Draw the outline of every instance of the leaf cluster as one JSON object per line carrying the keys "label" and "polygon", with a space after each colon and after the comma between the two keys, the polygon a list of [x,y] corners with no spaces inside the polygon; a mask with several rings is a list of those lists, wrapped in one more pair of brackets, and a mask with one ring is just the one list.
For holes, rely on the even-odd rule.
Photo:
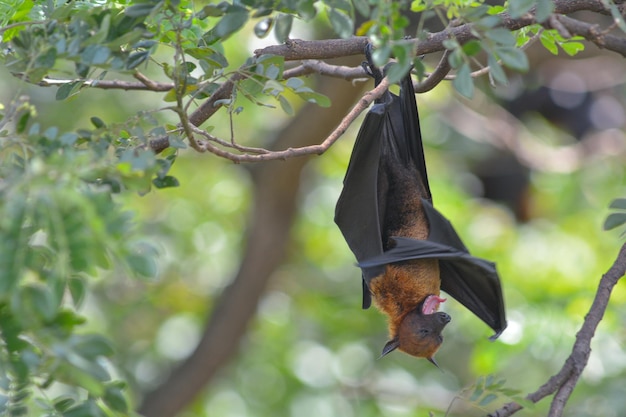
{"label": "leaf cluster", "polygon": [[[28,26],[24,28],[11,37],[11,49],[6,58],[6,64],[9,69],[34,83],[38,82],[53,71],[72,72],[74,77],[85,78],[93,75],[96,69],[105,69],[120,72],[131,70],[143,62],[149,55],[149,51],[156,43],[149,39],[153,35],[147,29],[144,23],[144,16],[124,13],[123,9],[118,5],[92,7],[85,9],[77,9],[74,3],[68,3],[54,8],[42,8],[39,12],[45,19],[41,24]],[[64,65],[60,63],[69,63],[73,68]]]}
{"label": "leaf cluster", "polygon": [[[123,391],[125,385],[112,379],[109,360],[113,353],[110,343],[101,335],[80,332],[85,319],[77,312],[87,296],[90,283],[102,270],[115,269],[127,275],[150,277],[156,274],[156,250],[153,245],[134,237],[132,216],[115,201],[114,194],[125,190],[146,191],[152,183],[158,186],[172,185],[173,178],[166,175],[174,159],[173,153],[158,160],[153,152],[137,147],[127,131],[115,137],[98,118],[91,119],[96,128],[64,133],[53,127],[43,130],[35,120],[36,109],[26,101],[12,103],[2,123],[0,150],[0,316],[0,411],[12,416],[25,415],[102,416],[128,412],[128,406]],[[65,388],[61,396],[50,398],[44,393],[60,382]],[[128,129],[139,133],[139,126]]]}

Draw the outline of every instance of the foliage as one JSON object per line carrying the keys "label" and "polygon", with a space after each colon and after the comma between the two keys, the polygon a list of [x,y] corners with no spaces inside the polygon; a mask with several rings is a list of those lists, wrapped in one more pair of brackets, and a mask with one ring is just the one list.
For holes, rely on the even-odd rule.
{"label": "foliage", "polygon": [[[453,37],[444,44],[450,52],[449,63],[457,72],[454,86],[463,95],[471,98],[473,91],[472,67],[481,53],[493,83],[506,84],[507,76],[501,65],[516,71],[528,71],[528,62],[524,53],[519,47],[529,40],[528,34],[541,32],[541,43],[556,54],[556,43],[571,55],[583,50],[583,45],[575,39],[564,40],[555,29],[544,30],[538,24],[512,33],[500,26],[501,20],[496,14],[504,9],[500,6],[487,6],[481,1],[432,0],[411,2],[410,11],[421,12],[417,33],[406,33],[409,22],[407,15],[408,2],[327,1],[279,2],[253,1],[211,4],[198,8],[189,0],[148,0],[136,4],[112,1],[87,7],[81,2],[42,6],[24,3],[11,15],[5,13],[5,20],[18,23],[28,13],[43,19],[41,25],[22,27],[4,33],[5,41],[11,41],[11,52],[7,58],[7,67],[34,83],[59,72],[67,76],[71,72],[76,79],[61,86],[57,97],[60,101],[83,90],[83,79],[102,80],[108,73],[131,74],[138,69],[154,65],[161,66],[162,75],[176,84],[165,99],[173,102],[186,97],[192,101],[205,98],[217,89],[222,78],[229,74],[229,63],[224,54],[223,43],[253,21],[255,35],[263,39],[272,31],[280,43],[288,39],[295,19],[310,22],[318,17],[318,9],[323,9],[331,26],[338,35],[346,38],[352,35],[357,17],[364,20],[356,30],[357,34],[368,36],[375,46],[374,61],[382,66],[393,56],[397,62],[388,71],[391,82],[396,82],[414,66],[421,75],[425,70],[420,59],[414,56],[412,43],[406,40],[407,34],[420,40],[428,36],[423,23],[434,15],[445,25],[471,22],[473,34],[479,39],[462,45]],[[291,113],[292,106],[283,91],[290,90],[303,99],[328,106],[327,99],[308,89],[294,89],[282,79],[284,63],[280,57],[252,57],[238,70],[244,77],[237,90],[257,104],[262,104],[263,100],[255,99],[259,94],[275,98],[286,113]],[[553,10],[553,3],[546,0],[511,2],[511,16],[517,18],[536,6],[539,21],[544,20]],[[169,62],[158,62],[154,57],[156,51],[169,48],[175,53]],[[180,101],[178,108],[189,108]]]}
{"label": "foliage", "polygon": [[620,227],[626,223],[626,213],[623,212],[626,210],[626,199],[622,198],[619,198],[612,201],[609,207],[611,209],[613,209],[617,212],[609,214],[604,223],[604,230],[610,230]]}
{"label": "foliage", "polygon": [[[102,270],[115,269],[121,273],[147,277],[155,276],[155,247],[134,234],[130,215],[113,199],[113,194],[123,191],[147,192],[152,184],[167,182],[167,173],[175,154],[157,159],[151,150],[141,150],[140,141],[131,139],[129,131],[106,126],[100,119],[93,119],[95,129],[62,133],[55,127],[44,129],[36,122],[31,122],[37,110],[26,101],[15,101],[5,116],[2,133],[0,175],[2,179],[0,217],[0,323],[3,342],[0,346],[0,410],[10,416],[29,415],[98,416],[129,411],[122,390],[126,384],[112,379],[109,360],[113,353],[112,345],[102,335],[80,331],[85,319],[77,311],[83,304],[93,277]],[[87,398],[75,390],[56,397],[44,394],[59,384],[77,387],[88,394]],[[136,135],[141,128],[134,126],[133,130]]]}
{"label": "foliage", "polygon": [[[63,78],[54,97],[65,113],[57,117],[77,124],[68,129],[38,123],[37,107],[20,98],[6,103],[0,141],[0,415],[109,416],[132,414],[134,396],[190,351],[172,352],[162,340],[149,350],[157,333],[184,328],[194,335],[202,316],[235,267],[249,185],[244,170],[213,161],[198,180],[198,161],[189,157],[176,167],[185,179],[184,191],[170,189],[180,184],[169,172],[185,144],[179,123],[184,123],[188,111],[219,89],[230,76],[241,75],[231,96],[218,100],[234,116],[243,110],[242,98],[262,108],[248,111],[257,124],[241,127],[254,137],[265,118],[256,112],[278,105],[288,115],[298,110],[294,97],[326,107],[332,103],[301,78],[285,78],[285,58],[273,55],[242,58],[226,46],[250,32],[262,39],[273,33],[278,42],[288,42],[297,24],[316,25],[323,21],[339,36],[366,35],[376,47],[374,58],[381,65],[396,59],[386,74],[395,82],[414,67],[421,76],[427,69],[405,36],[426,39],[425,20],[435,18],[445,26],[470,23],[474,40],[464,43],[452,37],[444,41],[455,76],[452,86],[464,97],[476,94],[474,74],[486,65],[491,85],[506,85],[513,71],[530,71],[524,49],[537,40],[550,52],[574,55],[585,48],[579,37],[565,38],[556,30],[533,25],[512,32],[502,28],[499,13],[507,10],[514,19],[534,9],[540,23],[549,17],[554,4],[546,0],[510,1],[506,8],[469,0],[367,1],[363,0],[195,2],[187,0],[33,2],[17,0],[3,3],[0,13],[6,65],[17,79],[33,84]],[[306,414],[312,408],[327,416],[348,409],[359,415],[377,415],[398,405],[397,399],[386,397],[385,387],[406,387],[398,396],[409,407],[444,410],[459,390],[467,403],[484,408],[506,398],[521,401],[516,380],[538,380],[545,370],[524,369],[522,365],[532,361],[547,369],[556,365],[566,349],[562,340],[576,322],[593,286],[584,281],[601,273],[607,246],[597,234],[597,203],[615,195],[619,177],[590,166],[569,177],[541,172],[533,181],[544,219],[562,218],[561,224],[545,219],[516,229],[502,209],[478,208],[455,184],[455,176],[465,175],[460,166],[446,172],[441,154],[433,158],[443,174],[432,181],[442,207],[462,220],[469,243],[482,255],[500,260],[513,324],[526,333],[522,340],[509,339],[501,352],[486,344],[471,352],[481,328],[462,317],[443,362],[461,359],[459,377],[451,377],[446,388],[432,384],[436,374],[401,358],[374,363],[381,335],[372,333],[373,323],[384,329],[380,316],[357,312],[354,283],[339,283],[336,277],[356,276],[351,257],[330,222],[336,191],[348,157],[348,147],[339,150],[314,166],[319,183],[312,184],[297,225],[296,248],[262,305],[245,349],[227,374],[236,376],[220,380],[208,394],[201,414],[233,415],[252,408],[260,415]],[[121,103],[105,100],[90,117],[91,128],[77,128],[82,121],[70,119],[78,96],[108,80],[140,79],[144,72],[168,87],[157,105],[176,113],[177,120],[167,119],[151,107],[120,123],[106,123],[101,117]],[[624,199],[617,199],[605,223],[606,230],[626,224]],[[549,259],[534,247],[567,247],[581,259],[573,268],[560,249]],[[149,143],[166,139],[171,147],[156,156]],[[595,400],[610,386],[588,384],[585,388]],[[618,27],[626,30],[622,17],[612,1],[607,3]],[[409,33],[408,13],[421,13],[416,31]],[[100,303],[105,313],[104,325],[87,306]],[[474,377],[497,371],[511,376],[505,387],[500,377]],[[605,353],[623,338],[619,334],[598,349]],[[436,398],[420,393],[419,387],[429,387],[440,395]],[[589,172],[595,172],[583,193],[579,186]],[[136,222],[152,225],[153,232],[137,231]],[[608,327],[615,331],[620,320],[610,313]],[[161,264],[160,281],[147,285],[144,280],[156,275]],[[141,214],[138,219],[125,210],[130,205]],[[229,131],[216,123],[205,130]],[[554,189],[562,190],[563,200],[554,199]],[[165,259],[150,242],[159,241]],[[453,153],[456,147],[448,143],[444,153]],[[540,314],[552,315],[548,324]]]}

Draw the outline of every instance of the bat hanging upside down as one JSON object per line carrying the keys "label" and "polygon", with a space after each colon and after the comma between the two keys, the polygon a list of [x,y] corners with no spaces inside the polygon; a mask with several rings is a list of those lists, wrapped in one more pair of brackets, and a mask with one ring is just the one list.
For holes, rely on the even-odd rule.
{"label": "bat hanging upside down", "polygon": [[[390,338],[382,352],[383,356],[397,349],[414,356],[426,358],[435,364],[434,355],[443,341],[442,330],[451,319],[447,313],[438,312],[439,304],[446,300],[440,296],[440,288],[461,303],[491,327],[497,333],[491,338],[496,339],[506,326],[503,298],[499,278],[493,263],[471,256],[448,220],[433,207],[424,158],[419,120],[412,81],[410,74],[400,84],[400,96],[386,92],[369,111],[358,134],[344,181],[344,186],[336,207],[335,220],[354,254],[362,271],[363,285],[363,308],[370,308],[372,296],[377,307],[388,316]],[[371,64],[370,47],[366,50],[369,70],[377,86],[383,78],[382,72]]]}

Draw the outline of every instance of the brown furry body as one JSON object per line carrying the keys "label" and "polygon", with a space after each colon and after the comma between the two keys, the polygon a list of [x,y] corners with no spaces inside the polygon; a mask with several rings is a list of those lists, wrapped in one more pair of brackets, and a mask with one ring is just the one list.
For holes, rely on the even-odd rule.
{"label": "brown furry body", "polygon": [[[377,307],[388,316],[389,338],[394,339],[398,338],[401,325],[406,316],[417,308],[427,296],[440,294],[440,277],[438,260],[433,259],[422,259],[387,265],[384,273],[372,280],[369,285]],[[386,250],[393,244],[390,239],[394,236],[408,237],[418,239],[427,239],[429,232],[429,225],[422,206],[421,198],[428,198],[423,185],[416,170],[390,164],[382,164],[381,169],[386,171],[386,175],[381,175],[379,186],[386,190],[387,199],[385,211],[385,224],[384,249]],[[426,357],[431,352],[424,352]]]}

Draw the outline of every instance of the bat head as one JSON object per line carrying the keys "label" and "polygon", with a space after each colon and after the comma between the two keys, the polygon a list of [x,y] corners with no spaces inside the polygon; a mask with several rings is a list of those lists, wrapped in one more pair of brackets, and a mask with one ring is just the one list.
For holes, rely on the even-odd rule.
{"label": "bat head", "polygon": [[446,324],[450,322],[451,318],[447,313],[441,312],[436,312],[439,303],[446,300],[434,295],[429,295],[420,305],[405,316],[400,325],[396,336],[386,344],[383,350],[382,357],[396,349],[397,349],[413,356],[425,358],[437,365],[433,357],[443,341],[442,331]]}

